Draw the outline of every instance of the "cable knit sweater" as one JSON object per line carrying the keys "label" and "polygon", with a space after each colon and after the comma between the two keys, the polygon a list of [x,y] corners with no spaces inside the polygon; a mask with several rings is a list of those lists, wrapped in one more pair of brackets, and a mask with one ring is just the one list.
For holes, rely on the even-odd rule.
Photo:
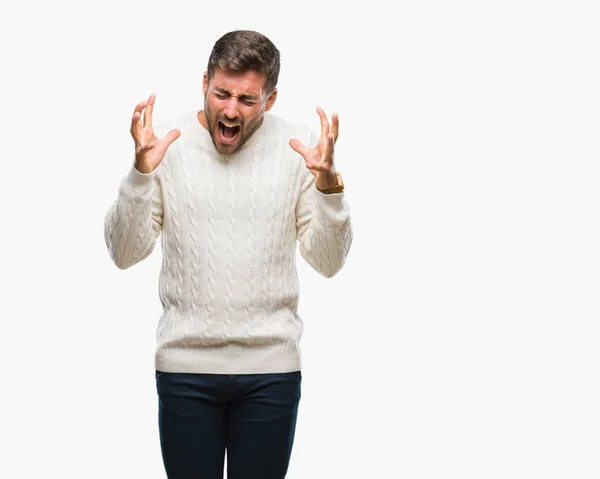
{"label": "cable knit sweater", "polygon": [[311,129],[289,123],[267,112],[262,125],[238,151],[229,155],[218,154],[207,130],[199,123],[195,110],[173,122],[155,128],[156,137],[162,137],[172,128],[178,128],[182,134],[169,148],[161,164],[151,174],[142,174],[132,166],[120,184],[117,198],[105,216],[105,238],[110,256],[119,268],[127,269],[149,256],[160,234],[163,257],[159,280],[159,296],[163,309],[157,328],[156,370],[168,372],[235,374],[290,372],[301,369],[300,342],[304,320],[298,315],[299,283],[296,268],[296,241],[303,258],[319,273],[330,278],[342,268],[352,242],[352,230],[348,205],[343,193],[325,195],[316,189],[314,176],[307,169],[303,158],[287,144],[292,137],[313,148],[319,140]]}

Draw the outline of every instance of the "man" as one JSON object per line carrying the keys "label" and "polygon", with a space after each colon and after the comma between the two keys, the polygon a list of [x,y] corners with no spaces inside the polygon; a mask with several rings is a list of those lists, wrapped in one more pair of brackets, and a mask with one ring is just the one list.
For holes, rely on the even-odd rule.
{"label": "man", "polygon": [[228,479],[282,479],[286,474],[291,453],[300,396],[302,320],[297,313],[299,286],[295,262],[296,241],[303,258],[324,277],[332,277],[342,268],[352,241],[352,228],[343,183],[334,163],[334,148],[340,123],[335,113],[330,123],[323,109],[317,108],[321,124],[320,139],[307,128],[291,124],[268,112],[276,101],[280,53],[267,37],[254,31],[235,31],[225,34],[214,45],[203,80],[204,109],[184,116],[166,128],[153,127],[154,94],[135,107],[131,129],[135,145],[135,161],[119,188],[118,198],[105,216],[105,237],[110,256],[119,268],[126,269],[149,256],[161,232],[163,259],[159,283],[159,294],[163,310],[157,329],[156,379],[159,402],[159,430],[164,465],[169,479],[222,479],[226,450]]}

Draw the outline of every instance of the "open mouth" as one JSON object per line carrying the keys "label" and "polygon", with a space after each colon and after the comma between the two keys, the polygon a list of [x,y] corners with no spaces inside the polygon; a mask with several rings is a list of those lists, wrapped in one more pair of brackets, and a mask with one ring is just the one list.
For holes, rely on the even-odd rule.
{"label": "open mouth", "polygon": [[218,121],[218,126],[220,134],[221,140],[227,143],[232,143],[236,140],[241,128],[239,125],[231,124],[226,124],[221,121]]}

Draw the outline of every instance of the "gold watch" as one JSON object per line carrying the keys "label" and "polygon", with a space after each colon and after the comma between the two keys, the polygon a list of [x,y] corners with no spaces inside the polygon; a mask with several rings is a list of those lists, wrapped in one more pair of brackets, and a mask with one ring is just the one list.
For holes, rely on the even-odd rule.
{"label": "gold watch", "polygon": [[326,189],[321,189],[317,186],[315,185],[317,189],[321,192],[325,194],[340,193],[344,191],[344,185],[341,174],[338,170],[336,173],[338,184],[333,187]]}

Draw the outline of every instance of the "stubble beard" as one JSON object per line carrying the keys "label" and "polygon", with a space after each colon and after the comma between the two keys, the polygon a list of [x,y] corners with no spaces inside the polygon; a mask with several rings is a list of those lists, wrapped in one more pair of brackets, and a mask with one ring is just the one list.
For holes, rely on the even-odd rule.
{"label": "stubble beard", "polygon": [[259,114],[259,115],[251,120],[246,125],[243,121],[240,125],[240,139],[234,150],[230,151],[223,151],[219,148],[215,134],[215,130],[218,130],[217,119],[213,122],[213,118],[212,113],[208,104],[207,98],[205,95],[204,104],[204,113],[207,121],[208,129],[210,135],[214,146],[217,151],[222,154],[232,154],[239,150],[256,131],[261,126],[265,110],[265,105],[263,105]]}

